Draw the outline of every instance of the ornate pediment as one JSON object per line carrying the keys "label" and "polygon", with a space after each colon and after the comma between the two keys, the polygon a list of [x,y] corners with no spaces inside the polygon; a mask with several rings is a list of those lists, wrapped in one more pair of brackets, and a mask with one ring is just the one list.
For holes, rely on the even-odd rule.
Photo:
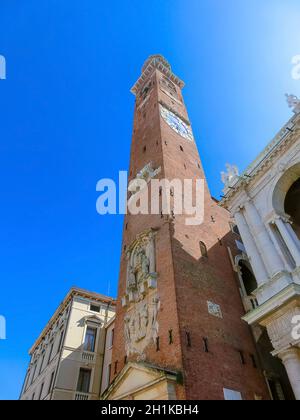
{"label": "ornate pediment", "polygon": [[102,399],[107,400],[127,400],[137,398],[143,400],[147,399],[156,400],[171,400],[176,399],[176,392],[175,387],[176,383],[177,373],[169,371],[144,363],[128,363],[120,373],[108,389],[102,396]]}

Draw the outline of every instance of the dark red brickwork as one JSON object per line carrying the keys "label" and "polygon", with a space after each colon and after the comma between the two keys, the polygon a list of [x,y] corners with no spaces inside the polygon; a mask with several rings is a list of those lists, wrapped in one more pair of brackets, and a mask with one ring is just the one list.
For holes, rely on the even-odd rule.
{"label": "dark red brickwork", "polygon": [[[242,322],[243,309],[236,278],[231,263],[227,247],[235,248],[235,235],[230,231],[229,214],[212,199],[206,184],[205,201],[205,222],[199,226],[185,226],[185,216],[170,217],[157,215],[129,215],[125,217],[123,237],[123,250],[120,273],[112,367],[118,360],[118,373],[123,368],[126,361],[123,329],[125,312],[120,300],[125,293],[126,285],[126,249],[135,239],[138,234],[149,228],[157,229],[156,246],[156,260],[158,276],[158,291],[161,302],[159,318],[160,351],[153,343],[146,350],[146,361],[157,366],[178,371],[183,376],[183,385],[177,384],[177,399],[223,399],[223,387],[241,392],[244,399],[254,399],[256,395],[268,400],[268,391],[261,371],[253,366],[251,355],[255,355],[255,346],[248,326]],[[205,178],[196,144],[187,140],[172,130],[160,116],[159,101],[188,120],[188,116],[184,105],[180,88],[176,85],[176,93],[172,92],[173,97],[163,91],[168,91],[161,81],[164,76],[157,69],[148,80],[152,82],[148,92],[141,96],[137,93],[131,153],[130,180],[149,162],[153,162],[154,168],[162,166],[162,172],[158,177],[172,179]],[[223,319],[217,318],[208,313],[207,301],[211,301],[221,306]],[[207,248],[207,256],[201,256],[199,241],[205,242]],[[169,344],[169,333],[172,329],[173,343]],[[246,363],[241,362],[241,351]],[[113,369],[112,380],[116,376]],[[175,95],[181,104],[174,100]]]}

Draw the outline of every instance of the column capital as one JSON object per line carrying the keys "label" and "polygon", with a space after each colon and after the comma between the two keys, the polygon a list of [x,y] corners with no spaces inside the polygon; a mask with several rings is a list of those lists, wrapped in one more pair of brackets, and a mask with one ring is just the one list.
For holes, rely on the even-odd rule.
{"label": "column capital", "polygon": [[296,347],[292,347],[290,348],[285,350],[279,353],[278,356],[282,361],[284,363],[290,360],[295,360],[293,359],[299,360],[300,358],[300,348]]}
{"label": "column capital", "polygon": [[235,209],[234,207],[233,214],[233,220],[237,214],[241,213],[244,209],[244,205],[238,205]]}
{"label": "column capital", "polygon": [[285,215],[281,214],[282,215],[277,214],[274,216],[274,220],[276,223],[276,220],[280,220],[286,223],[292,224],[292,221],[290,216],[289,215]]}

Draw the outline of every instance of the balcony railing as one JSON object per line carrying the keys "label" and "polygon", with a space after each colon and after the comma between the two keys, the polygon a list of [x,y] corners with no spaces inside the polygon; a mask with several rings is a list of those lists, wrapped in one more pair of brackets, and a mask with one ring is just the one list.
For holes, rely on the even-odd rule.
{"label": "balcony railing", "polygon": [[96,357],[96,353],[87,351],[83,351],[82,354],[82,361],[89,363],[91,363],[95,362]]}
{"label": "balcony railing", "polygon": [[76,392],[75,395],[75,400],[80,401],[86,401],[90,399],[90,395],[86,393]]}

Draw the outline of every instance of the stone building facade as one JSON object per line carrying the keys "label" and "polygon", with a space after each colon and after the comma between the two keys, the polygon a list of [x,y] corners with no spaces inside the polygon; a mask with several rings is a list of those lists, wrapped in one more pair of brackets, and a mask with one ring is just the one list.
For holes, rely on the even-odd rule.
{"label": "stone building facade", "polygon": [[[72,288],[64,300],[58,308],[30,350],[31,360],[27,372],[20,398],[22,400],[92,400],[99,399],[102,390],[100,386],[102,378],[104,351],[106,338],[106,327],[115,314],[115,301],[102,295],[76,288]],[[105,363],[110,363],[107,357]]]}
{"label": "stone building facade", "polygon": [[248,313],[243,318],[255,330],[257,339],[264,335],[271,342],[270,351],[273,356],[282,362],[285,368],[296,399],[300,400],[300,206],[300,102],[295,96],[288,96],[288,101],[294,112],[293,116],[252,164],[240,175],[233,173],[229,165],[229,175],[222,178],[225,182],[225,195],[222,201],[222,206],[230,211],[238,227],[246,251],[240,254],[235,261],[240,280],[243,299]]}
{"label": "stone building facade", "polygon": [[151,56],[143,66],[142,73],[132,90],[136,98],[130,165],[130,191],[140,191],[134,187],[140,178],[149,183],[153,179],[180,180],[191,179],[195,183],[196,179],[204,179],[204,220],[202,224],[191,226],[186,223],[186,214],[177,214],[172,210],[173,190],[160,189],[161,199],[171,199],[170,213],[125,215],[122,250],[111,372],[111,384],[101,398],[108,399],[147,399],[151,400],[168,399],[242,399],[249,400],[270,398],[269,392],[250,329],[242,319],[244,311],[239,291],[238,277],[234,271],[232,261],[238,253],[235,234],[230,223],[230,214],[211,197],[192,131],[191,125],[182,95],[184,84],[173,72],[168,62],[161,56]]}

